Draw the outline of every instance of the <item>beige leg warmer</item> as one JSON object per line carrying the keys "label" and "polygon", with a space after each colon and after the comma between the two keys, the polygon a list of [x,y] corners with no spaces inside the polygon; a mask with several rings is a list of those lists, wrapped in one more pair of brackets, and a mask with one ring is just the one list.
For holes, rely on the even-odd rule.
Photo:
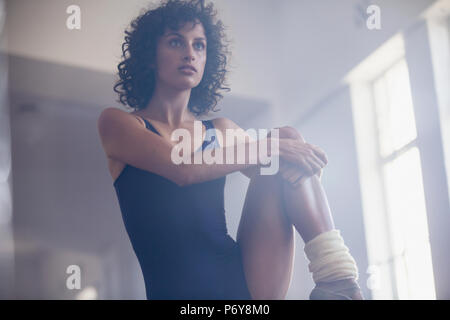
{"label": "beige leg warmer", "polygon": [[313,273],[313,279],[315,283],[320,282],[330,282],[338,280],[353,278],[358,280],[358,271],[356,263],[352,256],[350,255],[349,250],[340,234],[339,230],[333,229],[333,230],[326,232],[320,234],[313,239],[306,243],[304,249],[306,256],[310,262],[309,267],[309,271]]}

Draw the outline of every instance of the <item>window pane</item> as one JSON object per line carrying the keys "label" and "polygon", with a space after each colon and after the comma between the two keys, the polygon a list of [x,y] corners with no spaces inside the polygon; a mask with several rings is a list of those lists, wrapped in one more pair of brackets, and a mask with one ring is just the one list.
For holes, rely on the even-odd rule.
{"label": "window pane", "polygon": [[381,156],[384,157],[401,148],[416,138],[416,127],[409,81],[409,75],[406,62],[403,59],[386,72],[386,74],[374,82],[374,87],[375,105],[377,117],[379,133],[379,139]]}
{"label": "window pane", "polygon": [[428,232],[428,227],[424,197],[419,150],[415,147],[409,150],[384,166],[383,175],[385,183],[388,214],[394,256],[404,256],[395,260],[395,265],[398,293],[399,299],[435,299],[434,283]]}
{"label": "window pane", "polygon": [[410,87],[409,76],[406,61],[402,60],[386,73],[386,83],[388,90],[391,114],[391,125],[395,133],[394,138],[394,148],[397,150],[416,138],[417,135],[416,130],[414,112]]}
{"label": "window pane", "polygon": [[374,82],[374,86],[375,110],[377,119],[378,129],[378,135],[380,151],[380,155],[384,157],[390,154],[395,150],[393,144],[394,140],[392,135],[393,131],[391,127],[390,114],[387,88],[386,86],[386,82],[384,77],[380,77],[377,81]]}

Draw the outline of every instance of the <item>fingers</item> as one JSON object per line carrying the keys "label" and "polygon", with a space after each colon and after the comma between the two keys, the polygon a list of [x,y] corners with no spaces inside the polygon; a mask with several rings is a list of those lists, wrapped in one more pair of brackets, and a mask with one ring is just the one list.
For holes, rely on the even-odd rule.
{"label": "fingers", "polygon": [[297,167],[306,174],[313,175],[320,171],[320,170],[326,166],[328,160],[323,150],[316,146],[312,145],[308,143],[301,142],[300,139],[283,138],[279,140],[279,145],[283,152],[279,152],[285,160],[293,165]]}
{"label": "fingers", "polygon": [[282,175],[283,179],[291,183],[292,186],[304,173],[303,173],[297,168],[293,166],[289,166],[286,170],[282,172]]}
{"label": "fingers", "polygon": [[303,167],[306,171],[305,173],[310,175],[314,174],[315,171],[317,171],[316,164],[308,159],[303,158],[299,161],[302,163],[302,169]]}
{"label": "fingers", "polygon": [[[286,182],[290,184],[290,186],[294,188],[298,188],[305,180],[313,176],[313,175],[305,173],[303,170],[301,170],[296,166],[288,164],[284,164],[280,166],[280,173],[282,177]],[[315,174],[318,178],[320,182],[323,173],[323,169],[319,169]]]}
{"label": "fingers", "polygon": [[[314,155],[319,158],[321,162],[322,162],[326,165],[328,163],[328,159],[324,151],[319,147],[306,142],[305,141],[297,131],[299,137],[295,138],[287,138],[290,139],[297,140],[297,144],[299,142],[304,146],[302,147],[306,147],[314,152]],[[291,132],[292,134],[292,129]]]}
{"label": "fingers", "polygon": [[[279,137],[280,138],[282,138],[287,139],[285,138],[293,139],[297,139],[301,136],[300,135],[296,129],[292,127],[288,126],[283,126],[285,127],[277,127],[273,129],[278,129]],[[269,134],[270,136],[270,133]]]}
{"label": "fingers", "polygon": [[301,169],[296,165],[288,163],[282,163],[280,167],[280,171],[281,175],[285,181],[289,183],[293,188],[297,188],[307,179],[315,175],[317,176],[320,182],[323,174],[323,169],[324,163],[322,162],[321,164],[317,163],[315,167],[322,165],[322,168],[318,169],[314,174]]}
{"label": "fingers", "polygon": [[295,182],[294,182],[293,186],[294,188],[298,188],[304,181],[310,177],[310,176],[305,175],[303,176],[298,180]]}
{"label": "fingers", "polygon": [[319,158],[314,150],[309,147],[303,151],[301,155],[299,155],[308,165],[310,169],[309,172],[311,175],[316,173],[323,168],[326,164]]}
{"label": "fingers", "polygon": [[310,147],[322,161],[323,162],[326,164],[328,163],[328,159],[325,153],[322,149],[317,146],[307,143],[305,144]]}
{"label": "fingers", "polygon": [[[291,184],[293,188],[297,188],[306,180],[312,176],[304,175],[300,177],[301,178],[297,180],[292,183]],[[321,169],[317,174],[319,181],[321,181],[322,171]]]}
{"label": "fingers", "polygon": [[318,159],[312,151],[304,150],[299,153],[295,153],[291,155],[288,155],[286,160],[297,168],[304,172],[306,174],[312,175],[316,173],[320,169],[325,165],[320,159]]}
{"label": "fingers", "polygon": [[301,168],[300,167],[288,162],[282,161],[279,168],[279,172],[281,176],[285,181],[290,183],[291,185],[301,178],[302,176],[306,174],[306,173],[305,169]]}
{"label": "fingers", "polygon": [[308,162],[309,162],[311,167],[313,170],[313,174],[315,174],[323,168],[324,168],[326,164],[318,157],[317,157],[315,153],[308,158]]}

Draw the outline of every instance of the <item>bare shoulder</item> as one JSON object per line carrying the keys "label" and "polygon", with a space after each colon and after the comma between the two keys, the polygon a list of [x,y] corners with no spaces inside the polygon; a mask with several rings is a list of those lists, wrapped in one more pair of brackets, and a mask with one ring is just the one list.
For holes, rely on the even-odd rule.
{"label": "bare shoulder", "polygon": [[223,117],[217,117],[219,118],[212,119],[213,124],[215,128],[220,130],[224,133],[226,128],[231,128],[235,125],[236,125],[233,121],[227,118]]}
{"label": "bare shoulder", "polygon": [[126,116],[128,113],[120,109],[112,107],[108,107],[108,108],[103,109],[99,116],[97,123],[99,127],[100,126],[107,125],[110,121],[112,118],[116,118]]}
{"label": "bare shoulder", "polygon": [[120,128],[134,128],[139,127],[141,128],[146,126],[144,122],[141,117],[114,107],[108,107],[101,111],[97,122],[98,131],[103,144],[105,143],[112,134]]}
{"label": "bare shoulder", "polygon": [[101,112],[98,121],[98,128],[101,139],[102,146],[108,158],[113,178],[117,178],[126,163],[139,169],[155,173],[179,185],[186,183],[186,176],[185,171],[181,170],[181,167],[173,162],[171,156],[173,145],[162,137],[145,127],[145,122],[143,123],[138,115],[114,108],[107,108]]}
{"label": "bare shoulder", "polygon": [[97,125],[100,133],[101,134],[113,124],[117,122],[127,122],[136,125],[146,125],[141,118],[133,114],[114,107],[108,107],[101,112],[97,121]]}
{"label": "bare shoulder", "polygon": [[98,131],[103,148],[108,157],[112,156],[111,155],[112,147],[112,141],[116,139],[116,135],[121,131],[123,132],[124,130],[129,131],[129,129],[145,127],[145,122],[139,117],[133,114],[114,107],[109,107],[102,110],[98,118],[97,123]]}

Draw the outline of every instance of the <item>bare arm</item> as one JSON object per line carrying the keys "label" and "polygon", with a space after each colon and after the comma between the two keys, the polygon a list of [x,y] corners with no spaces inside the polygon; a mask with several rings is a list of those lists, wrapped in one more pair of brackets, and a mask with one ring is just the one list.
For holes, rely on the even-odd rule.
{"label": "bare arm", "polygon": [[[278,139],[278,149],[274,149],[272,155],[270,145],[274,139],[269,132],[267,138],[255,139],[230,119],[223,117],[213,119],[214,126],[218,135],[220,145],[224,151],[223,155],[235,146],[234,154],[236,155],[236,147],[245,144],[246,156],[245,160],[250,158],[251,163],[257,162],[259,164],[259,160],[256,154],[249,154],[249,146],[252,146],[258,152],[259,143],[266,144],[269,158],[278,157],[283,158],[280,168],[283,178],[287,178],[284,168],[288,163],[293,169],[295,174],[301,173],[304,178],[298,182],[301,183],[309,176],[315,174],[318,169],[324,166],[327,161],[324,152],[319,148],[305,143],[305,141],[294,135],[287,135],[285,131],[287,127],[280,128],[281,135]],[[203,170],[217,170],[217,168],[210,169],[211,167],[224,166],[228,166],[224,164],[222,165],[213,165],[206,169],[202,167],[197,170],[195,168],[186,173],[191,176],[187,179],[193,183],[201,182],[209,179],[212,174]],[[235,169],[232,171],[239,171],[249,178],[259,174],[260,165],[250,165],[243,168]],[[220,176],[230,173],[229,169],[225,168]],[[230,128],[232,135],[228,136],[225,131]],[[194,167],[199,165],[186,165]],[[293,176],[299,178],[300,176],[295,175]],[[224,158],[222,163],[226,163]]]}
{"label": "bare arm", "polygon": [[[249,135],[238,125],[233,121],[229,119],[224,117],[220,117],[213,120],[215,129],[219,130],[224,138],[223,143],[224,146],[230,146],[234,141],[227,141],[226,136],[226,129],[231,129],[236,130],[236,132],[240,134],[240,140],[243,141],[247,140],[248,141],[256,141]],[[259,166],[253,166],[239,170],[241,173],[249,178],[251,178],[255,175],[259,174]],[[267,139],[264,140],[263,143],[267,143]]]}
{"label": "bare arm", "polygon": [[223,157],[223,164],[193,164],[194,153],[191,154],[191,164],[187,164],[183,163],[178,165],[173,162],[171,157],[172,149],[175,146],[160,136],[146,129],[135,116],[116,108],[106,108],[101,114],[98,120],[98,128],[104,150],[108,156],[141,169],[155,173],[164,177],[178,185],[182,186],[214,179],[221,177],[233,172],[258,167],[259,161],[257,154],[253,154],[248,152],[252,147],[257,147],[258,141],[245,141],[246,159],[246,163],[237,164],[235,160],[233,164],[226,164],[226,154],[233,150],[236,156],[239,143],[232,146],[221,146]]}

